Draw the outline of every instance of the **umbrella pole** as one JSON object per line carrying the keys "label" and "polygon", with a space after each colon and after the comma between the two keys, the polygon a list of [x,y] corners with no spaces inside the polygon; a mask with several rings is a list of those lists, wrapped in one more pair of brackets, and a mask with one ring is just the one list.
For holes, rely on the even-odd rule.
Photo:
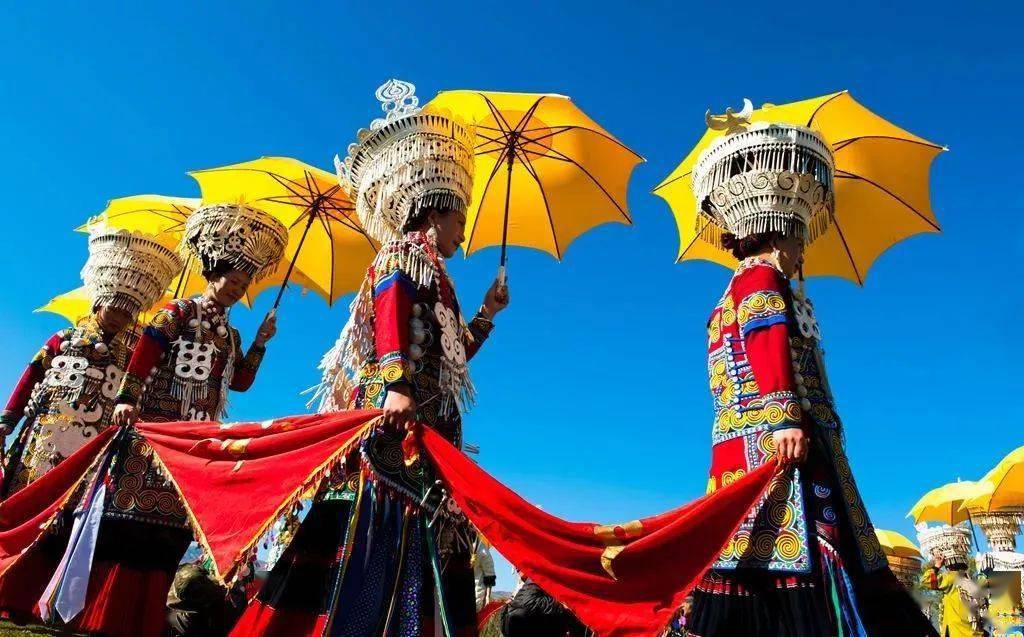
{"label": "umbrella pole", "polygon": [[317,211],[314,209],[310,211],[307,222],[302,235],[290,262],[283,281],[281,285],[273,307],[274,311],[278,308],[282,299],[283,294],[287,286],[294,268],[296,260],[307,236],[310,229],[317,216]]}
{"label": "umbrella pole", "polygon": [[188,256],[183,267],[182,274],[179,278],[176,288],[173,295],[175,299],[180,298],[181,292],[187,281],[187,280],[191,273],[191,263],[192,257]]}
{"label": "umbrella pole", "polygon": [[976,551],[980,552],[980,546],[977,538],[975,525],[974,525],[972,517],[969,510],[966,510],[967,516],[971,530],[973,540]]}
{"label": "umbrella pole", "polygon": [[509,220],[512,175],[514,159],[511,145],[506,151],[507,161],[507,169],[506,192],[503,223],[501,251],[498,277],[500,286],[505,286],[506,274],[507,239]]}

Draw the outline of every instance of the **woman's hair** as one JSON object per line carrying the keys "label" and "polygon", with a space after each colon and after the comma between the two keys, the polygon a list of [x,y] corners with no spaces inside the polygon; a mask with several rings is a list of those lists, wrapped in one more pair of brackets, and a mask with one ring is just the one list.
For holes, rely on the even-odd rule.
{"label": "woman's hair", "polygon": [[416,206],[416,208],[411,212],[402,229],[403,233],[422,229],[426,223],[431,211],[436,211],[438,215],[443,216],[452,212],[451,209],[428,206]]}
{"label": "woman's hair", "polygon": [[227,261],[223,260],[218,262],[216,266],[202,271],[202,275],[208,282],[217,277],[225,275],[235,269],[234,265]]}
{"label": "woman's hair", "polygon": [[782,237],[781,233],[775,232],[764,232],[749,235],[741,239],[730,233],[723,233],[721,237],[721,242],[724,248],[730,251],[738,259],[742,260],[752,255],[764,252],[766,248],[770,247],[773,241]]}

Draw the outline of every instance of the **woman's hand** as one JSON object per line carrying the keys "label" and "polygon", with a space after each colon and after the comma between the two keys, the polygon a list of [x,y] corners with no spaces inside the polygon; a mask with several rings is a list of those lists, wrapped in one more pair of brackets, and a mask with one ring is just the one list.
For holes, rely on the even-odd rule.
{"label": "woman's hand", "polygon": [[407,385],[395,385],[389,389],[383,405],[383,421],[384,425],[396,431],[401,431],[416,419],[417,404],[411,393],[411,388]]}
{"label": "woman's hand", "polygon": [[112,424],[119,427],[125,427],[134,425],[138,418],[136,406],[128,404],[120,404],[115,407],[112,417]]}
{"label": "woman's hand", "polygon": [[276,312],[272,309],[266,316],[258,329],[256,337],[253,344],[259,347],[264,347],[268,341],[274,337],[277,331],[276,322]]}
{"label": "woman's hand", "polygon": [[773,434],[773,438],[777,454],[780,460],[785,463],[789,463],[794,462],[798,463],[803,462],[807,455],[808,451],[808,441],[807,436],[803,429],[798,427],[776,430]]}
{"label": "woman's hand", "polygon": [[507,284],[496,278],[486,293],[482,305],[491,320],[500,312],[509,306],[510,299],[509,290]]}

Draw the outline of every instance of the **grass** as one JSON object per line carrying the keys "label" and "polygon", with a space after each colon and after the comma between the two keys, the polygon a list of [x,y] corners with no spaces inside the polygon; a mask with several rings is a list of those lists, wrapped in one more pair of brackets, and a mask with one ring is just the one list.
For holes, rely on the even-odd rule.
{"label": "grass", "polygon": [[59,628],[41,626],[20,626],[6,621],[0,620],[0,637],[27,637],[50,636],[60,636],[64,637],[76,634]]}

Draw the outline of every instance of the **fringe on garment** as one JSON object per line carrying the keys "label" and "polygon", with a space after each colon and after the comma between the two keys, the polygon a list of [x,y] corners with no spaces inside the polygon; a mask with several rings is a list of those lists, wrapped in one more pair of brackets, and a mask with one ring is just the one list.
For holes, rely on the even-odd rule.
{"label": "fringe on garment", "polygon": [[314,389],[308,407],[320,401],[317,410],[320,414],[347,408],[348,399],[357,384],[359,371],[375,356],[373,289],[372,273],[402,270],[417,286],[431,287],[439,273],[435,265],[421,247],[408,241],[395,240],[385,245],[380,251],[349,308],[349,318],[333,347],[324,354],[318,367],[321,372],[321,381]]}
{"label": "fringe on garment", "polygon": [[[318,402],[317,411],[323,413],[345,409],[358,383],[358,374],[368,361],[375,357],[373,288],[372,277],[368,273],[349,309],[349,318],[334,346],[325,353],[318,367],[321,372],[321,381],[312,391],[312,396],[307,406],[312,406]],[[377,256],[371,271],[385,273],[400,270],[418,287],[430,288],[440,276],[446,276],[430,258],[420,245],[400,239],[385,245]],[[449,389],[441,397],[441,413],[450,413],[457,409],[466,410],[474,403],[476,393],[466,364],[458,365],[442,357],[439,386]],[[470,332],[460,317],[459,322],[463,338]]]}

